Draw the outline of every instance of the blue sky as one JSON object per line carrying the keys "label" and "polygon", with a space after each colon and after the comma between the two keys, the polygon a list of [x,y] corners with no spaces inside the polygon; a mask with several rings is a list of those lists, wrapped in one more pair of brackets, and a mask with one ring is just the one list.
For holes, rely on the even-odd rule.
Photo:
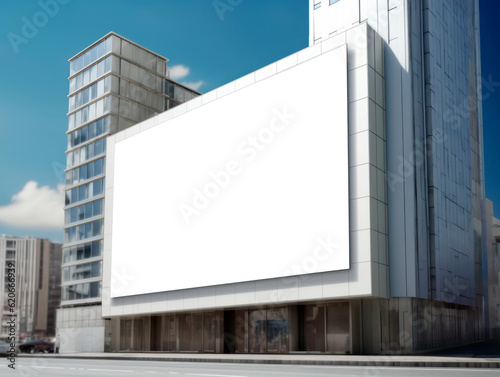
{"label": "blue sky", "polygon": [[[9,224],[0,222],[0,234],[29,235],[62,240],[62,231],[55,228],[56,219],[48,221],[52,228],[39,228],[39,218],[59,197],[64,175],[67,121],[66,117],[69,67],[68,59],[107,33],[113,31],[170,59],[169,66],[181,65],[189,69],[189,74],[179,80],[185,82],[204,82],[198,90],[206,92],[308,46],[308,0],[154,0],[132,1],[58,0],[58,6],[49,9],[49,16],[41,16],[42,4],[54,4],[52,0],[3,0],[0,5],[0,115],[0,209],[14,201],[37,195],[38,200],[35,205],[39,209],[28,221],[12,219]],[[492,85],[483,104],[486,182],[487,197],[497,202],[496,216],[500,217],[500,176],[497,172],[500,154],[500,150],[497,146],[500,134],[497,123],[500,118],[500,84]],[[480,0],[481,14],[482,71],[485,78],[491,77],[493,83],[500,82],[497,23],[500,12],[500,2],[495,0]],[[230,4],[224,13],[218,13],[214,4]],[[26,20],[36,23],[40,26],[33,29],[26,28]]]}

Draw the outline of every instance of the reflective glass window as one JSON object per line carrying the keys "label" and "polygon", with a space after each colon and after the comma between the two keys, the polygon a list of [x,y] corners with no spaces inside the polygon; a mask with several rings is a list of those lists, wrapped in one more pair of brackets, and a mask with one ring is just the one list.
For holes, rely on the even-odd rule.
{"label": "reflective glass window", "polygon": [[84,180],[93,178],[93,177],[98,175],[103,174],[104,167],[105,161],[105,157],[100,159],[93,161],[87,164],[83,165],[78,168],[71,170],[66,173],[66,181],[67,185],[75,184]]}
{"label": "reflective glass window", "polygon": [[[71,148],[92,138],[92,137],[96,137],[106,132],[108,132],[109,128],[109,116],[104,118],[100,119],[95,122],[76,130],[68,135],[68,147]],[[81,138],[83,134],[83,139]]]}
{"label": "reflective glass window", "polygon": [[71,200],[67,200],[67,205],[88,199],[102,194],[103,188],[103,184],[104,179],[100,179],[100,180],[85,184],[68,191],[67,198]]}
{"label": "reflective glass window", "polygon": [[83,245],[83,258],[86,259],[91,257],[91,244],[89,243]]}
{"label": "reflective glass window", "polygon": [[103,180],[100,180],[93,182],[94,196],[102,194],[103,188]]}
{"label": "reflective glass window", "polygon": [[99,155],[99,154],[103,153],[103,139],[100,139],[95,142],[94,143],[94,151],[95,155]]}
{"label": "reflective glass window", "polygon": [[94,164],[93,162],[83,166],[87,168],[86,174],[87,172],[86,179],[91,178],[96,175],[95,173]]}
{"label": "reflective glass window", "polygon": [[105,43],[103,43],[101,42],[98,46],[98,54],[99,56],[103,56],[105,53]]}
{"label": "reflective glass window", "polygon": [[102,219],[95,221],[69,228],[65,229],[65,243],[75,242],[75,240],[73,236],[76,232],[76,240],[81,240],[93,237],[102,235]]}
{"label": "reflective glass window", "polygon": [[80,138],[82,143],[86,141],[87,141],[88,137],[88,129],[89,128],[85,127],[81,129]]}
{"label": "reflective glass window", "polygon": [[68,210],[66,211],[70,211],[70,222],[76,222],[77,220],[77,208],[75,207]]}
{"label": "reflective glass window", "polygon": [[87,126],[88,130],[88,138],[89,140],[95,137],[96,136],[95,131],[95,123],[93,123]]}
{"label": "reflective glass window", "polygon": [[99,221],[95,221],[93,224],[93,236],[97,236],[101,235],[102,229],[101,230],[102,222],[100,219]]}
{"label": "reflective glass window", "polygon": [[[79,189],[75,189],[71,190],[71,203],[73,203],[77,201],[78,201],[79,191]],[[68,204],[70,204],[69,202]]]}
{"label": "reflective glass window", "polygon": [[101,255],[100,250],[101,252],[101,246],[103,241],[96,241],[91,244],[92,256],[93,257],[97,257]]}
{"label": "reflective glass window", "polygon": [[92,223],[86,223],[85,226],[85,238],[89,238],[92,237]]}
{"label": "reflective glass window", "polygon": [[93,202],[92,203],[93,207],[92,212],[93,212],[93,216],[96,216],[102,214],[102,200],[98,200]]}
{"label": "reflective glass window", "polygon": [[102,134],[103,132],[103,119],[99,119],[95,124],[96,128],[96,136]]}
{"label": "reflective glass window", "polygon": [[72,75],[103,56],[107,53],[111,51],[111,37],[103,41],[75,59],[70,63],[70,75]]}
{"label": "reflective glass window", "polygon": [[98,241],[95,241],[91,243],[87,243],[75,246],[70,247],[63,250],[63,263],[69,263],[85,259],[97,257],[101,256],[101,252],[103,241],[102,240]]}

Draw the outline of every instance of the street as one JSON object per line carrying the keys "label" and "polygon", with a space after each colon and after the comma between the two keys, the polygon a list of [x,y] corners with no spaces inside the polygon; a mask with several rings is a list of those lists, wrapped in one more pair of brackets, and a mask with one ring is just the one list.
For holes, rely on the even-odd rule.
{"label": "street", "polygon": [[417,376],[436,377],[443,376],[466,377],[473,376],[477,377],[500,376],[500,371],[491,369],[451,368],[417,368],[395,367],[366,367],[332,366],[280,365],[249,364],[176,362],[116,360],[89,360],[69,359],[17,358],[15,370],[8,368],[5,360],[0,368],[0,376],[28,376],[32,377],[45,376],[55,377],[90,376],[95,377],[126,376],[186,376],[209,377],[282,377],[347,376],[351,377],[400,376]]}

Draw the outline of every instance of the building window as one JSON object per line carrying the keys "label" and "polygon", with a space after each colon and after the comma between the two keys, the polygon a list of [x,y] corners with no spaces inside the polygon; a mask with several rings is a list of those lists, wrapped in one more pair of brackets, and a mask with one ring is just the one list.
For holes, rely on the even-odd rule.
{"label": "building window", "polygon": [[110,91],[111,81],[111,76],[108,76],[103,79],[94,83],[94,84],[81,91],[77,93],[73,96],[69,98],[69,110],[70,112],[92,101]]}
{"label": "building window", "polygon": [[103,219],[95,221],[69,228],[65,229],[64,236],[64,243],[71,243],[89,238],[95,237],[102,236]]}
{"label": "building window", "polygon": [[[70,168],[76,165],[78,165],[99,155],[105,153],[106,149],[106,138],[101,138],[92,143],[86,145],[67,154],[67,167]],[[95,135],[90,133],[90,131],[95,132],[95,128],[90,128],[88,133],[89,139],[93,138]]]}
{"label": "building window", "polygon": [[329,0],[329,5],[331,5],[336,3],[340,0]]}
{"label": "building window", "polygon": [[101,277],[102,265],[102,261],[97,261],[95,262],[75,265],[63,268],[63,282],[72,281],[93,278],[97,277]]}
{"label": "building window", "polygon": [[76,130],[68,135],[68,149],[76,146],[102,134],[108,133],[110,129],[110,118],[111,117],[107,116],[101,119],[100,119],[95,122]]}
{"label": "building window", "polygon": [[63,250],[63,264],[69,263],[80,260],[98,257],[100,257],[102,248],[103,241],[101,240],[99,241],[95,241],[91,243],[80,244],[80,245],[70,247]]}
{"label": "building window", "polygon": [[107,73],[111,71],[111,57],[107,57],[107,58],[89,68],[81,73],[70,80],[70,93],[72,93],[96,80],[98,78]]}
{"label": "building window", "polygon": [[77,128],[86,123],[91,122],[105,114],[110,112],[111,102],[110,96],[109,95],[83,108],[68,116],[68,128],[70,131]]}
{"label": "building window", "polygon": [[90,179],[94,177],[99,175],[104,174],[105,164],[105,157],[100,159],[96,160],[72,170],[66,172],[66,185],[75,185],[85,180]]}
{"label": "building window", "polygon": [[10,240],[6,241],[6,247],[9,248],[14,248],[16,245],[16,241],[13,241]]}
{"label": "building window", "polygon": [[97,216],[102,215],[103,207],[103,199],[94,201],[75,207],[65,210],[65,224],[76,222]]}
{"label": "building window", "polygon": [[317,2],[319,3],[314,4],[314,8],[315,10],[321,7],[321,2]]}
{"label": "building window", "polygon": [[77,58],[70,62],[70,75],[72,75],[100,58],[112,50],[112,38],[110,37],[108,38],[84,53]]}
{"label": "building window", "polygon": [[15,259],[15,250],[6,250],[6,259]]}
{"label": "building window", "polygon": [[104,178],[96,181],[85,184],[65,192],[65,205],[69,205],[77,202],[86,200],[103,194],[104,188]]}
{"label": "building window", "polygon": [[100,297],[101,286],[101,282],[94,282],[90,283],[78,284],[67,286],[62,287],[62,300],[77,300],[82,299],[95,298]]}

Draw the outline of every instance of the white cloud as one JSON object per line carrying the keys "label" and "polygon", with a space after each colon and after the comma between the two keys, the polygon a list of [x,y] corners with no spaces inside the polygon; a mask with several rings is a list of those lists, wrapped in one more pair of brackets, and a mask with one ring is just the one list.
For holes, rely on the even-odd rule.
{"label": "white cloud", "polygon": [[[180,64],[170,67],[170,78],[177,81],[187,77],[190,73],[190,68],[181,64]],[[180,82],[184,85],[194,90],[198,90],[204,83],[203,81],[198,81],[196,82]]]}
{"label": "white cloud", "polygon": [[33,181],[28,181],[20,192],[12,196],[11,203],[4,206],[0,206],[0,222],[11,226],[33,228],[62,228],[63,224],[63,216],[64,196],[63,185],[60,185],[55,189],[45,186],[39,187],[37,182]]}
{"label": "white cloud", "polygon": [[198,81],[196,82],[182,82],[182,84],[194,90],[198,90],[204,82],[202,81]]}
{"label": "white cloud", "polygon": [[181,64],[170,67],[170,77],[174,80],[178,80],[183,78],[187,76],[190,72],[190,71],[189,67],[187,67]]}

